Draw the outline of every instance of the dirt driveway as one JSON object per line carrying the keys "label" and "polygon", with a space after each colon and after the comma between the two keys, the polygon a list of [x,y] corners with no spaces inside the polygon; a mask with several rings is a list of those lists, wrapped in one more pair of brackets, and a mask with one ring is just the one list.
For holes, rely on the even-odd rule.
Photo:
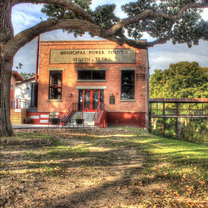
{"label": "dirt driveway", "polygon": [[[145,137],[145,132],[141,130],[135,130],[119,128],[93,129],[49,129],[43,130],[39,129],[21,130],[15,130],[17,137],[4,140],[1,146],[1,190],[0,203],[1,207],[9,208],[30,207],[34,208],[39,207],[59,208],[63,207],[74,208],[95,208],[110,207],[119,208],[143,207],[140,203],[144,194],[140,179],[141,177],[144,160],[144,156],[136,141],[141,133]],[[15,141],[13,144],[10,140]],[[30,145],[33,140],[34,144]]]}

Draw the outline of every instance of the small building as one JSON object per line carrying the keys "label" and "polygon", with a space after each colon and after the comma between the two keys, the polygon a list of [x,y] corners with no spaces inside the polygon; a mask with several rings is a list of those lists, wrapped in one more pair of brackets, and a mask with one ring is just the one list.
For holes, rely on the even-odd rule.
{"label": "small building", "polygon": [[21,107],[22,108],[26,108],[26,109],[30,107],[31,99],[31,92],[32,84],[35,80],[35,77],[31,77],[29,78],[24,80],[16,83],[15,90],[15,99],[18,100],[22,100]]}
{"label": "small building", "polygon": [[12,71],[12,73],[10,83],[10,115],[11,123],[14,124],[19,124],[23,123],[23,121],[26,116],[26,112],[25,108],[24,110],[20,109],[24,107],[22,106],[25,105],[25,101],[18,99],[15,98],[16,92],[16,83],[24,81],[24,80],[20,74],[16,71]]}
{"label": "small building", "polygon": [[90,112],[96,114],[101,105],[105,113],[105,122],[109,125],[129,125],[145,127],[144,119],[148,117],[148,84],[149,74],[148,53],[148,49],[138,49],[124,45],[121,46],[113,42],[97,40],[95,41],[41,41],[40,46],[39,79],[38,85],[37,108],[37,113],[30,113],[33,123],[44,124],[48,123],[50,112],[56,112],[56,115],[63,115],[71,106],[76,104],[78,112]]}
{"label": "small building", "polygon": [[24,80],[20,74],[16,71],[12,71],[12,74],[10,82],[10,106],[12,109],[16,107],[15,95],[16,91],[16,83],[24,81]]}

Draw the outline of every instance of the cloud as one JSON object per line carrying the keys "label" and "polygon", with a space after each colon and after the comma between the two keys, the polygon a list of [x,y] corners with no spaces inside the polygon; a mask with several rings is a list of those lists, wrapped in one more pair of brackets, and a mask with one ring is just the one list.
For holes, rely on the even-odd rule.
{"label": "cloud", "polygon": [[155,69],[161,69],[163,70],[169,68],[169,65],[173,63],[177,63],[181,61],[187,61],[191,62],[195,61],[199,63],[200,66],[204,67],[208,67],[208,42],[206,41],[200,41],[198,46],[193,46],[192,48],[188,48],[186,44],[176,45],[174,45],[170,42],[167,43],[163,45],[159,45],[152,47],[154,48],[149,48],[149,56],[150,70],[150,74],[152,74],[153,73]]}
{"label": "cloud", "polygon": [[29,73],[34,72],[35,72],[36,66],[36,58],[37,42],[37,38],[34,39],[34,40],[27,44],[22,48],[18,51],[14,58],[13,69],[13,70],[17,70],[16,67],[19,64],[17,63],[22,63],[23,65],[22,69],[18,69],[19,74],[21,71]]}
{"label": "cloud", "polygon": [[92,3],[91,7],[93,10],[99,5],[110,4],[114,4],[112,3],[116,4],[116,7],[115,12],[116,16],[120,17],[121,18],[125,18],[128,16],[121,10],[121,6],[127,3],[131,2],[135,2],[138,0],[130,0],[132,1],[124,0],[114,1],[114,2],[111,0],[93,0]]}
{"label": "cloud", "polygon": [[[91,39],[93,38],[88,34],[89,33],[84,33],[86,34],[80,37],[79,35],[76,39],[72,33],[70,34],[66,33],[68,32],[63,32],[63,30],[56,30],[54,31],[49,32],[42,34],[41,35],[41,41],[51,41],[49,40],[53,41],[58,40],[56,41],[60,40],[58,41],[64,40],[62,41],[67,40],[87,40]],[[97,36],[92,39],[102,39],[101,38],[97,37]]]}
{"label": "cloud", "polygon": [[207,21],[208,21],[208,8],[205,8],[202,14],[201,14],[203,19]]}
{"label": "cloud", "polygon": [[12,10],[12,21],[14,30],[14,34],[16,34],[26,29],[35,25],[41,21],[40,17],[44,19],[47,18],[44,16],[46,15],[41,12],[42,4],[36,5],[31,4],[27,3],[28,4],[19,4],[13,7]]}

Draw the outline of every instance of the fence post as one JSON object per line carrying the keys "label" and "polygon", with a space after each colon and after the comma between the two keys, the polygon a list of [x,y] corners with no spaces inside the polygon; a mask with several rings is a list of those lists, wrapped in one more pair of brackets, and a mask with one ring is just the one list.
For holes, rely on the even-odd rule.
{"label": "fence post", "polygon": [[184,142],[185,140],[185,130],[182,130],[182,136]]}
{"label": "fence post", "polygon": [[160,130],[160,138],[161,136],[161,124],[159,124],[160,128],[159,132]]}
{"label": "fence post", "polygon": [[180,103],[175,104],[177,105],[177,115],[179,118],[180,112],[179,111],[179,107]]}
{"label": "fence post", "polygon": [[177,123],[176,134],[178,138],[181,136],[181,130],[180,125],[181,127],[180,118],[179,116],[177,119]]}
{"label": "fence post", "polygon": [[165,101],[163,104],[163,115],[165,118]]}

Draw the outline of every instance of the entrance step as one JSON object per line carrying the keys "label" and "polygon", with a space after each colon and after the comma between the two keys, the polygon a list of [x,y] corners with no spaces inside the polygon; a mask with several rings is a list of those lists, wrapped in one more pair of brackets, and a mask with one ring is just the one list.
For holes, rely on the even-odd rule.
{"label": "entrance step", "polygon": [[[94,125],[94,114],[96,113],[92,112],[84,112],[83,115],[83,119],[85,119],[84,124],[85,127],[93,127]],[[75,120],[77,116],[81,116],[82,112],[76,112],[72,114],[71,117],[70,117],[73,122],[72,125],[76,126],[76,124]]]}

